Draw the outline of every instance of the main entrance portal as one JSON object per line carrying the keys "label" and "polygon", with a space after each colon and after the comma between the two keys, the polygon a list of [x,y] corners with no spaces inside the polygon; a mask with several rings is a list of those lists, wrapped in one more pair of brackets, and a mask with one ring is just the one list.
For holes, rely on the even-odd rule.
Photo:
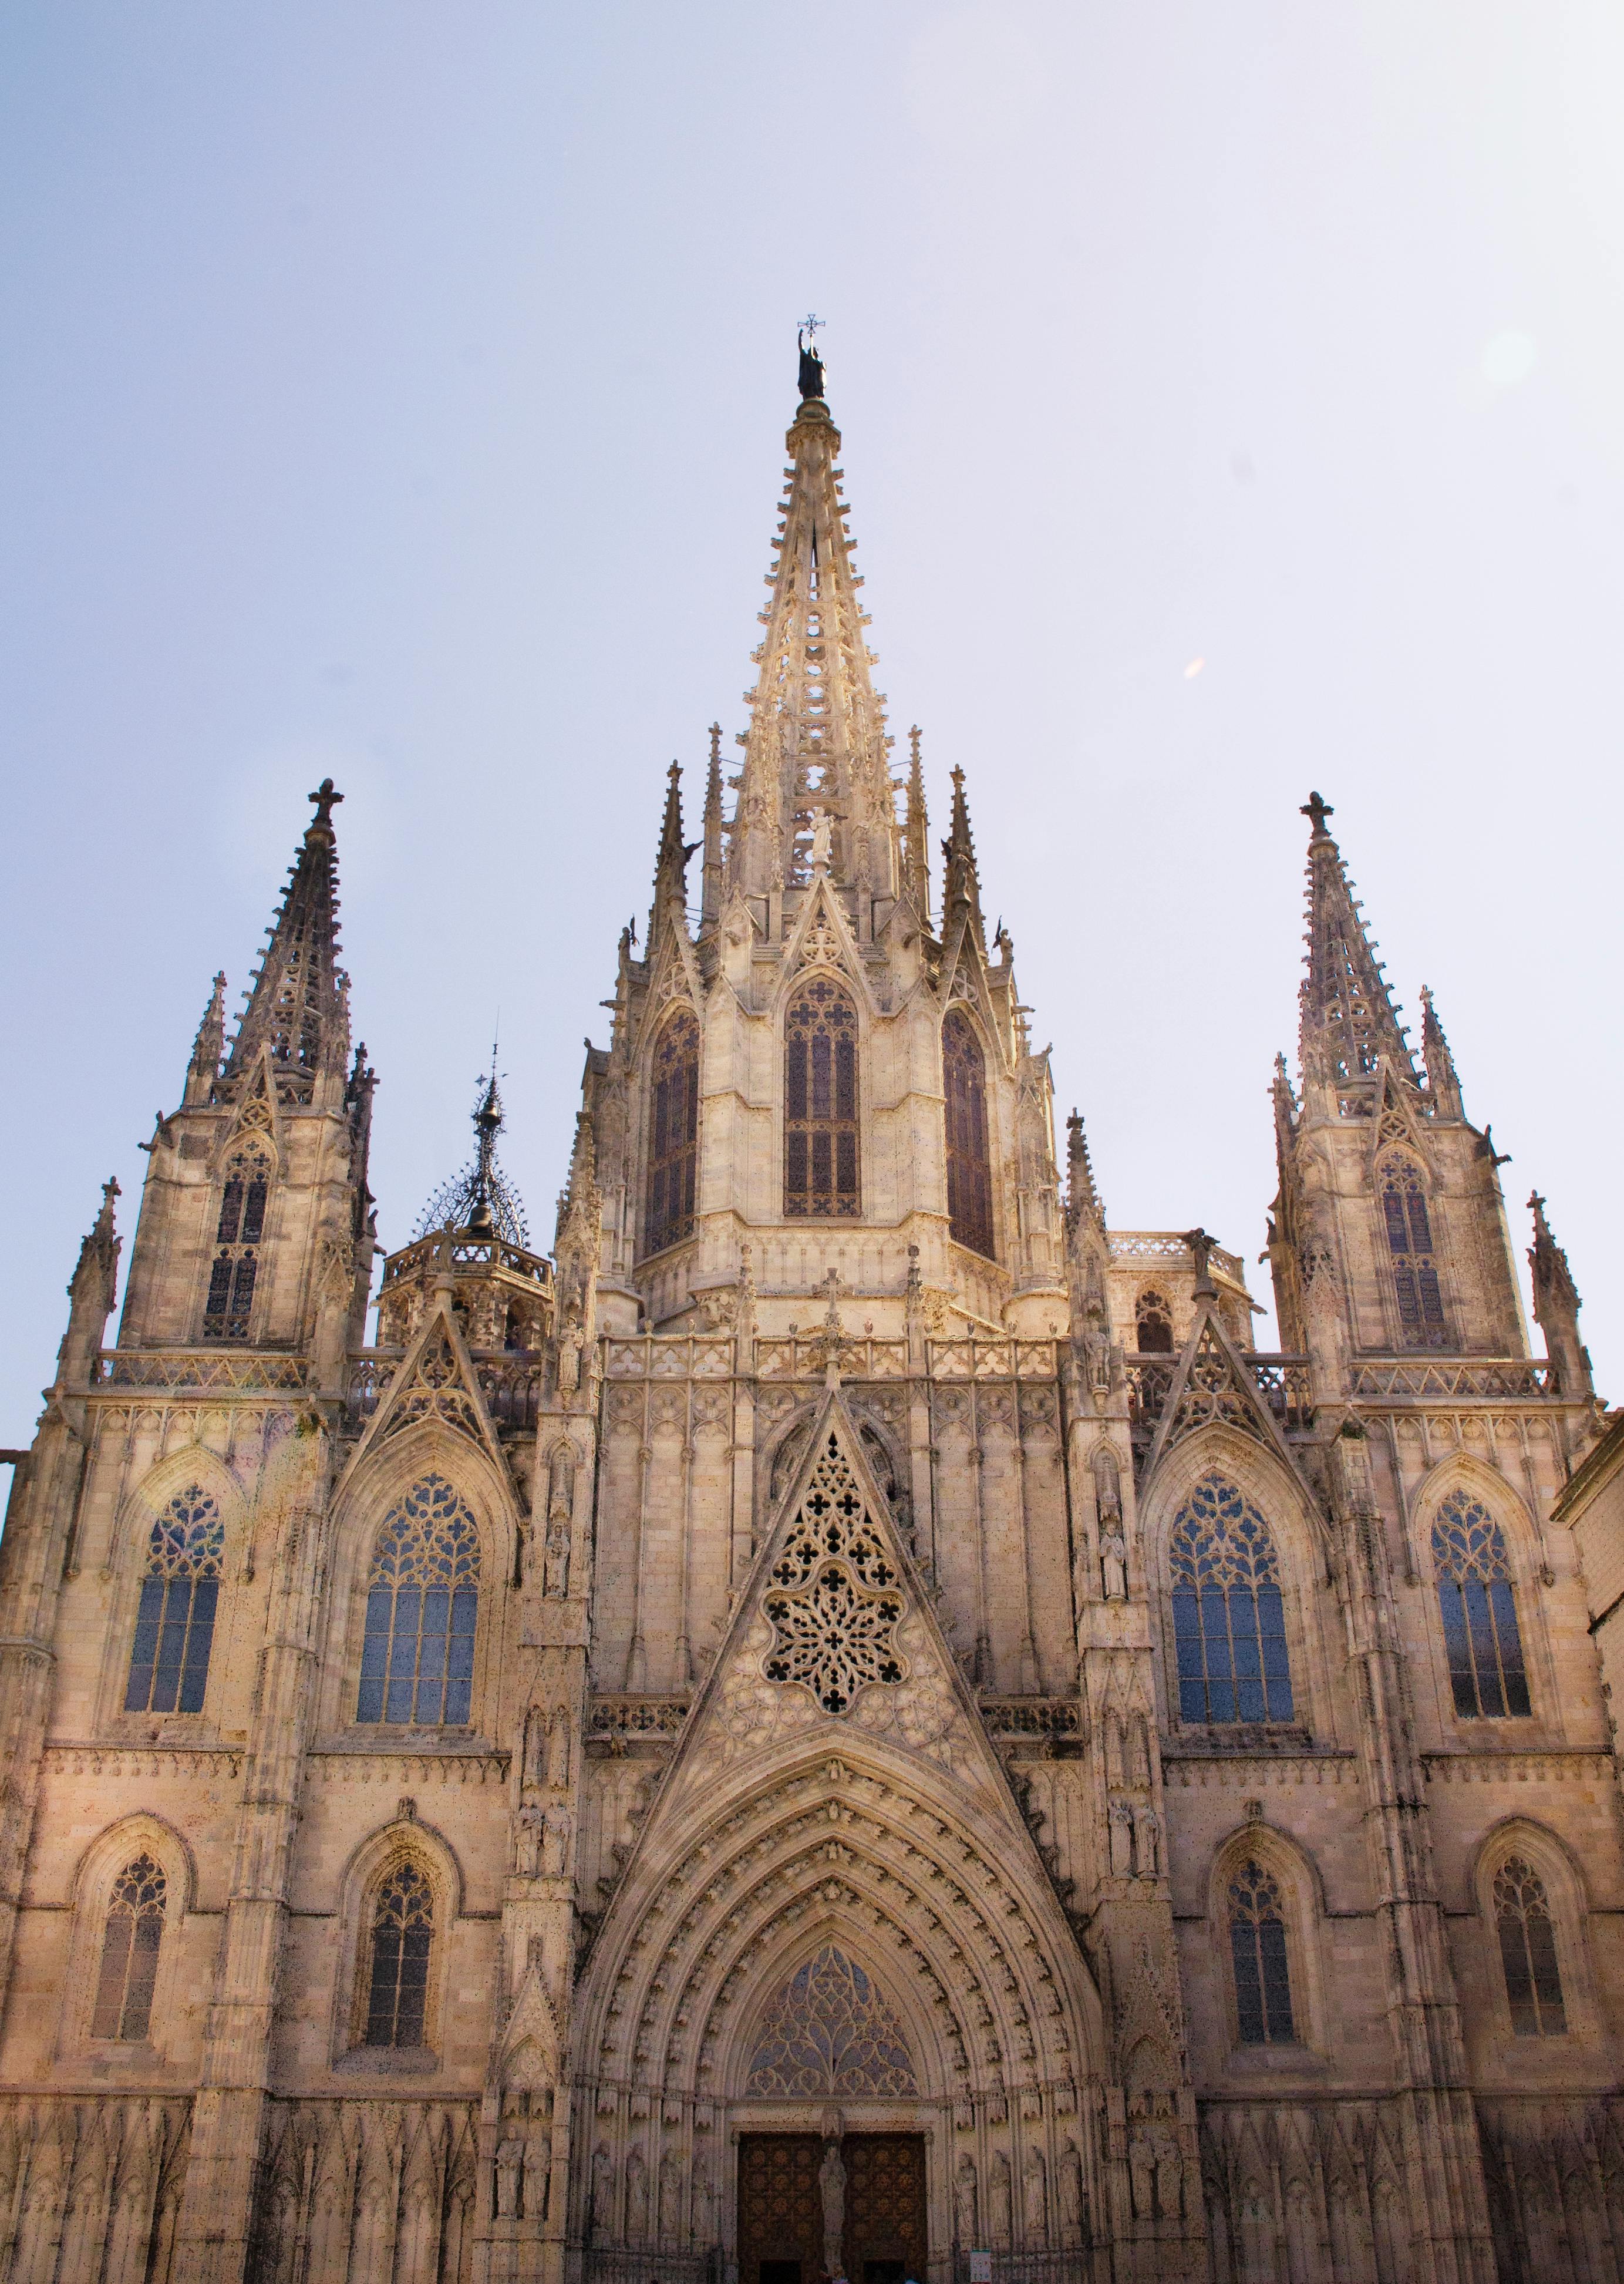
{"label": "main entrance portal", "polygon": [[738,2252],[739,2284],[823,2284],[834,2226],[839,2227],[839,2259],[850,2284],[902,2284],[925,2278],[926,2244],[925,2147],[923,2136],[906,2134],[848,2134],[837,2145],[811,2133],[743,2135],[739,2145]]}

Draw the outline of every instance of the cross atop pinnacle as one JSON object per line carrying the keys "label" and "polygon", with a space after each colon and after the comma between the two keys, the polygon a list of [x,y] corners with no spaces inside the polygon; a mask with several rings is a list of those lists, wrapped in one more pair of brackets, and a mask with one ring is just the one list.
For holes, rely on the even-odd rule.
{"label": "cross atop pinnacle", "polygon": [[1311,793],[1308,802],[1301,806],[1300,813],[1311,818],[1314,837],[1328,836],[1325,819],[1335,812],[1333,806],[1325,802],[1320,794],[1316,791]]}
{"label": "cross atop pinnacle", "polygon": [[324,778],[318,788],[306,796],[316,806],[316,815],[311,821],[312,827],[332,830],[331,812],[333,807],[342,802],[345,798],[342,794],[335,790],[333,780],[329,777]]}

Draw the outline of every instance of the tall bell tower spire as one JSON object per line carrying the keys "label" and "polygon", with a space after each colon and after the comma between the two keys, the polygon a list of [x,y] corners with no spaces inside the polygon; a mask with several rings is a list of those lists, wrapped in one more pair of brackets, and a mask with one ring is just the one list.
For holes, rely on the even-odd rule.
{"label": "tall bell tower spire", "polygon": [[341,1084],[349,1046],[347,980],[339,966],[336,839],[331,811],[343,798],[328,778],[308,797],[316,808],[297,856],[220,1082],[223,1092],[268,1050],[282,1099],[308,1105],[320,1073],[335,1072]]}
{"label": "tall bell tower spire", "polygon": [[897,894],[900,848],[882,698],[873,688],[855,573],[836,459],[841,441],[824,396],[824,364],[806,326],[800,332],[800,407],[785,439],[790,455],[761,645],[753,655],[760,669],[755,688],[746,695],[751,714],[732,837],[730,886],[749,896],[806,880],[816,810],[832,820],[831,880],[880,897]]}
{"label": "tall bell tower spire", "polygon": [[1332,809],[1315,792],[1301,810],[1312,822],[1308,863],[1308,963],[1300,994],[1300,1058],[1305,1087],[1311,1091],[1316,1081],[1332,1091],[1370,1091],[1383,1068],[1414,1086],[1417,1078],[1408,1044],[1336,842],[1325,825]]}

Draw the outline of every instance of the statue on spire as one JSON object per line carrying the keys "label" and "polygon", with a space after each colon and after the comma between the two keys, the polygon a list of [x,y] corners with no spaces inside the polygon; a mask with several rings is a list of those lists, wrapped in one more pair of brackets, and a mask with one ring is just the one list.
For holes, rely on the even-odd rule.
{"label": "statue on spire", "polygon": [[824,399],[824,364],[816,347],[816,332],[824,321],[809,314],[798,329],[798,346],[800,354],[799,392],[802,402]]}

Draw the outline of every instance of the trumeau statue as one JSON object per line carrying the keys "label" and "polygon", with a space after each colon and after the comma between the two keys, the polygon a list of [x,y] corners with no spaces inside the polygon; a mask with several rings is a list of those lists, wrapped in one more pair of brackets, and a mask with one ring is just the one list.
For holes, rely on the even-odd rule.
{"label": "trumeau statue", "polygon": [[[491,2284],[722,2274],[758,2284],[792,2208],[803,2274],[882,2256],[919,2280],[992,2250],[1038,2274],[1487,2279],[1593,2280],[1624,2233],[1623,2000],[1610,1911],[1624,1874],[1604,1577],[1620,1430],[1595,1398],[1573,1277],[1536,1192],[1532,1287],[1550,1356],[1530,1354],[1492,1140],[1472,1122],[1433,998],[1414,1055],[1318,795],[1308,805],[1308,948],[1295,1073],[1276,1068],[1270,1250],[1279,1349],[1253,1352],[1244,1262],[1206,1232],[1204,1073],[1178,1067],[1136,950],[1094,941],[1084,921],[1106,869],[1156,873],[1169,817],[1128,837],[1108,757],[1093,811],[1006,777],[1000,842],[1081,916],[1050,996],[1137,995],[1141,1084],[1191,1169],[1180,1229],[1114,1226],[1076,1113],[1057,1162],[1051,1065],[1015,980],[1014,929],[987,928],[964,770],[944,777],[932,841],[923,731],[898,762],[874,662],[813,320],[734,769],[710,726],[699,838],[687,841],[681,768],[667,770],[646,927],[605,911],[605,1017],[567,1105],[550,1065],[529,1074],[575,1122],[550,1257],[496,1162],[497,1066],[480,1077],[474,1158],[418,1226],[368,1188],[374,1074],[355,1044],[337,926],[337,790],[321,786],[233,1035],[220,978],[155,1128],[119,1318],[115,1184],[92,1202],[52,1382],[0,1537],[0,2178],[11,2272],[197,2284],[488,2277]],[[965,425],[937,475],[955,527],[954,639],[1000,673],[975,435]],[[502,991],[510,1060],[557,1028],[547,965]],[[657,680],[687,605],[642,613],[623,681]],[[1213,1052],[1253,981],[1208,927]],[[1471,880],[1455,881],[1445,954],[1492,969]],[[585,878],[615,870],[623,817],[562,852]],[[112,874],[128,942],[141,943],[151,884]],[[1401,830],[1355,786],[1374,849]],[[375,1214],[390,1245],[370,1309]]]}

